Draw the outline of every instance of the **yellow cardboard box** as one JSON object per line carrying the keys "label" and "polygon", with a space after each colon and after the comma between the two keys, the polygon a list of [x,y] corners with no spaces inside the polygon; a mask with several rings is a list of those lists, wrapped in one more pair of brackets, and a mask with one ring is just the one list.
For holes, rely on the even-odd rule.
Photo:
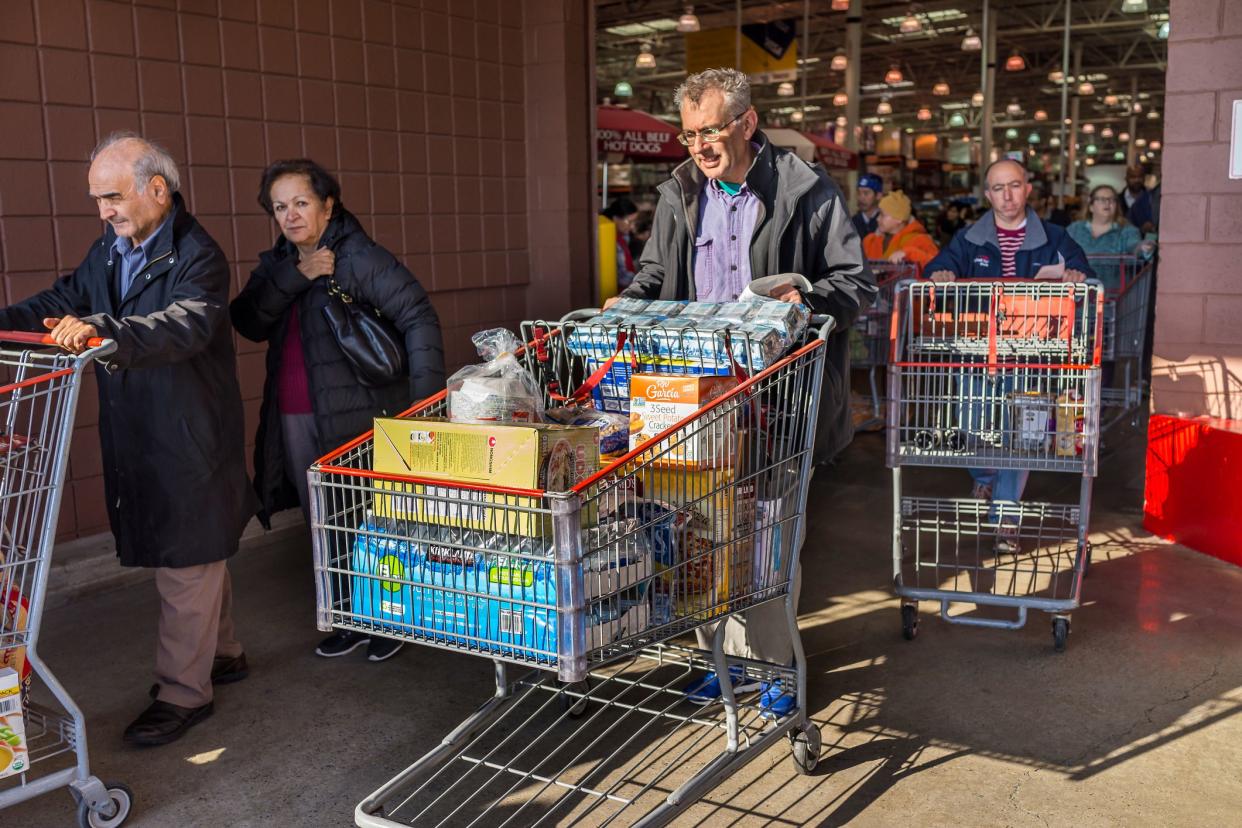
{"label": "yellow cardboard box", "polygon": [[[597,428],[538,424],[455,423],[439,419],[375,419],[373,471],[479,486],[564,491],[599,470],[599,441]],[[379,481],[379,487],[399,491],[401,495],[375,497],[374,512],[380,516],[509,534],[551,537],[550,518],[539,498],[445,486]]]}
{"label": "yellow cardboard box", "polygon": [[25,737],[22,697],[22,685],[17,672],[11,668],[2,668],[0,672],[0,778],[25,772],[30,764]]}
{"label": "yellow cardboard box", "polygon": [[[630,449],[648,442],[661,432],[692,415],[705,405],[727,393],[738,384],[737,378],[729,376],[694,376],[667,374],[635,374],[630,379]],[[657,464],[678,466],[691,469],[728,467],[732,465],[735,451],[736,416],[713,416],[709,425],[687,429],[688,434],[679,434],[667,439],[667,451],[661,450],[654,460]]]}

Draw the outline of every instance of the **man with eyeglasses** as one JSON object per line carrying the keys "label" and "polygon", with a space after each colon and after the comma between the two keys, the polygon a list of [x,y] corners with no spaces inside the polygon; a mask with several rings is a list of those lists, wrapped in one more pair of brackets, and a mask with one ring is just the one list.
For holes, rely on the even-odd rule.
{"label": "man with eyeglasses", "polygon": [[96,365],[104,490],[109,521],[121,566],[153,568],[160,605],[156,639],[155,678],[145,710],[125,729],[124,742],[140,747],[171,743],[213,713],[213,685],[243,680],[248,674],[246,658],[233,633],[228,559],[237,551],[240,534],[258,505],[245,468],[243,412],[228,307],[231,272],[225,254],[189,211],[179,191],[180,173],[167,151],[133,133],[114,133],[101,141],[92,154],[87,183],[105,229],[76,270],[31,297],[0,310],[0,329],[49,330],[58,347],[80,354],[95,336],[114,340],[117,349]]}
{"label": "man with eyeglasses", "polygon": [[[1024,165],[1007,157],[990,164],[985,171],[985,197],[992,207],[975,224],[958,232],[924,270],[934,282],[950,282],[956,279],[1043,278],[1079,282],[1095,276],[1084,251],[1064,229],[1041,218],[1027,203],[1032,189]],[[1026,470],[970,469],[973,499],[1017,503],[1021,498],[1030,472]],[[1000,516],[995,547],[997,553],[1014,554],[1020,549],[1017,517],[1010,511]],[[984,417],[981,402],[961,404],[967,433],[976,428]],[[981,377],[972,377],[962,396],[979,401],[985,396]],[[996,522],[996,506],[988,514]]]}
{"label": "man with eyeglasses", "polygon": [[[860,311],[872,303],[876,294],[875,280],[865,264],[860,240],[839,189],[822,169],[804,162],[788,151],[775,148],[758,129],[758,115],[751,105],[748,76],[733,69],[711,69],[688,77],[674,94],[683,122],[679,141],[689,149],[690,157],[661,185],[650,236],[633,282],[621,295],[634,298],[723,302],[735,300],[754,279],[786,273],[802,274],[812,284],[805,294],[787,283],[770,298],[807,305],[813,312],[833,315],[837,324],[827,348],[824,388],[815,443],[815,462],[829,461],[851,441],[854,429],[848,403],[849,375],[848,331]],[[782,601],[771,601],[726,622],[725,647],[730,654],[781,664],[793,664],[793,647]],[[766,715],[783,716],[794,708],[794,689],[775,683],[759,685],[743,674],[732,677],[735,692],[762,690],[761,707]],[[707,704],[721,697],[720,681],[711,675],[685,690],[692,701]],[[800,578],[796,566],[791,590],[796,604]],[[699,629],[699,646],[710,647],[710,635]]]}

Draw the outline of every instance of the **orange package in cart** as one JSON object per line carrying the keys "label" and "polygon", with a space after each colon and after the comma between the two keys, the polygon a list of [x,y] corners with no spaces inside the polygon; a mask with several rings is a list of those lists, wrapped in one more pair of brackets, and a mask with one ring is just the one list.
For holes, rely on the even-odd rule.
{"label": "orange package in cart", "polygon": [[[700,376],[653,374],[635,374],[630,379],[630,448],[635,448],[646,443],[736,387],[738,380],[731,376]],[[726,467],[733,465],[736,450],[737,416],[712,414],[702,423],[697,423],[668,438],[652,460],[655,465],[702,469]]]}

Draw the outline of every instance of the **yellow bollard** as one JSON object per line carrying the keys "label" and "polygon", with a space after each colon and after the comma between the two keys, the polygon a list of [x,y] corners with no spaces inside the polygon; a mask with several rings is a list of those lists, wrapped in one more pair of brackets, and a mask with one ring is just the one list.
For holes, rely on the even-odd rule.
{"label": "yellow bollard", "polygon": [[598,298],[601,304],[607,299],[617,295],[618,290],[617,281],[617,247],[616,226],[613,220],[604,216],[598,216],[598,253],[599,257],[597,275]]}

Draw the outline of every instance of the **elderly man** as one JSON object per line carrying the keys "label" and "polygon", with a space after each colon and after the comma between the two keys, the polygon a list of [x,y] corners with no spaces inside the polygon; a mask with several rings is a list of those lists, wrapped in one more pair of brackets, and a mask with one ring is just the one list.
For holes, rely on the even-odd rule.
{"label": "elderly man", "polygon": [[48,329],[59,346],[80,353],[92,336],[114,339],[118,347],[96,370],[100,402],[99,424],[109,519],[122,566],[153,567],[161,602],[152,703],[123,733],[126,743],[148,747],[174,741],[213,712],[213,684],[244,679],[248,671],[242,647],[234,637],[227,559],[236,552],[240,533],[257,505],[244,468],[243,417],[228,311],[230,269],[222,251],[188,211],[179,193],[178,167],[163,149],[129,132],[111,135],[95,148],[88,174],[89,191],[107,228],[77,269],[34,297],[0,310],[0,327],[7,329]]}
{"label": "elderly man", "polygon": [[[1002,159],[991,164],[985,171],[985,196],[992,208],[973,225],[958,232],[951,241],[923,270],[935,281],[946,282],[961,278],[1045,278],[1069,281],[1081,281],[1094,275],[1085,253],[1065,229],[1040,218],[1027,202],[1032,189],[1024,165],[1009,159]],[[1030,472],[1024,470],[969,469],[973,482],[971,497],[982,500],[1015,503],[1021,499]],[[1009,512],[1001,516],[996,545],[997,552],[1012,553],[1018,550],[1017,516]],[[983,417],[977,406],[963,406],[971,420]],[[979,381],[969,394],[976,399],[983,395],[982,379],[974,378]],[[996,510],[994,506],[989,515],[996,521]]]}
{"label": "elderly man", "polygon": [[[639,263],[639,271],[623,297],[720,302],[735,300],[753,279],[784,273],[800,273],[810,281],[812,290],[804,294],[787,285],[771,298],[808,305],[813,312],[831,314],[838,324],[828,346],[825,382],[815,447],[817,460],[829,460],[850,442],[854,429],[848,406],[848,330],[861,309],[871,305],[877,290],[863,259],[860,241],[838,188],[823,171],[802,161],[792,153],[773,147],[758,129],[758,115],[751,105],[749,79],[733,69],[713,69],[691,76],[675,91],[683,127],[678,140],[690,150],[691,158],[674,169],[671,179],[661,184],[650,237]],[[781,602],[769,602],[729,621],[724,642],[729,653],[781,664],[793,663],[793,645]],[[761,704],[766,714],[782,716],[794,707],[793,688],[764,686]],[[721,696],[719,679],[714,675],[686,689],[692,700],[706,704]],[[735,691],[756,690],[760,686],[741,673],[732,677]],[[710,647],[710,634],[699,630],[699,646]],[[796,602],[800,576],[796,567],[791,591]]]}

